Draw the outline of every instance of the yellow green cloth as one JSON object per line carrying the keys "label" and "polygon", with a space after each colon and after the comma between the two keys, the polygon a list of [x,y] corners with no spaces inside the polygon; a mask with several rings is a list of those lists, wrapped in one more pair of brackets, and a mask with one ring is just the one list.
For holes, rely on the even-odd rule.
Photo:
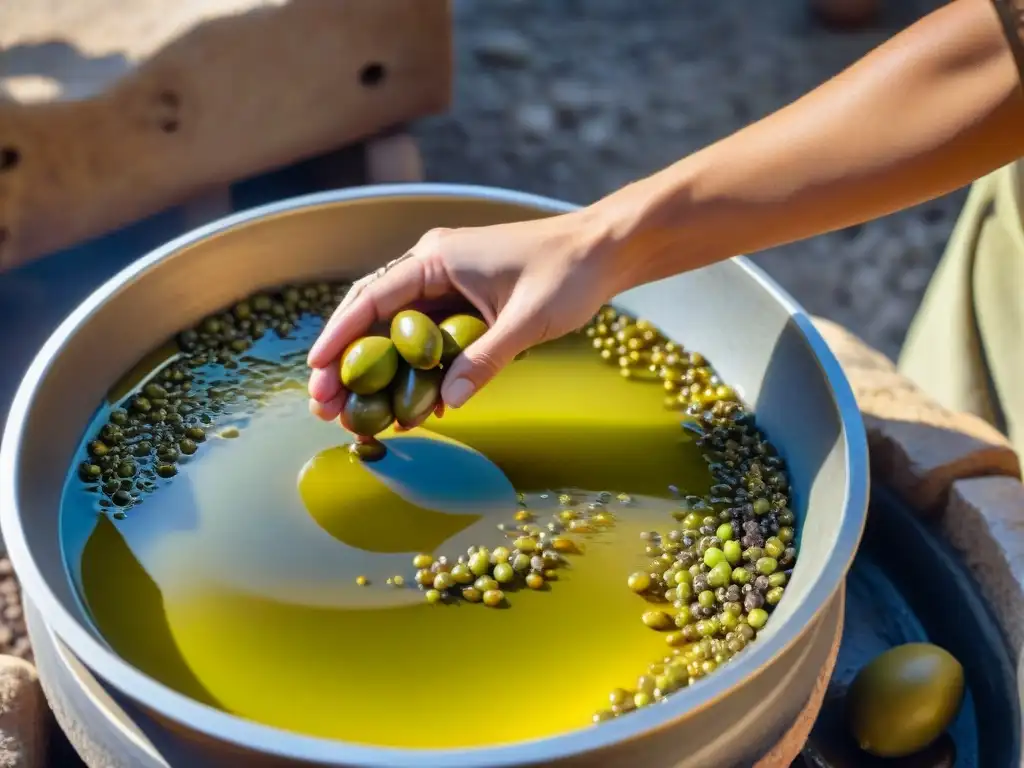
{"label": "yellow green cloth", "polygon": [[1019,453],[1024,454],[1024,324],[1024,217],[1021,164],[1015,161],[974,183],[943,257],[911,327],[898,363],[901,371],[935,399],[950,409],[974,413],[1006,433]]}

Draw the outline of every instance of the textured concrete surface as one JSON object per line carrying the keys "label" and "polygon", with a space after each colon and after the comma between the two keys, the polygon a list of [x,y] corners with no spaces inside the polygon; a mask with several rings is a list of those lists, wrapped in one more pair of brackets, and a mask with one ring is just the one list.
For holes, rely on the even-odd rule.
{"label": "textured concrete surface", "polygon": [[[590,202],[623,184],[654,171],[780,107],[842,70],[884,39],[941,4],[941,0],[892,0],[878,29],[850,34],[827,32],[811,20],[806,0],[773,0],[759,4],[742,0],[642,0],[454,0],[457,55],[456,102],[448,115],[421,123],[417,129],[430,179],[507,186],[582,203]],[[756,259],[812,312],[842,323],[889,356],[895,356],[964,199],[963,192],[877,222],[760,254]]]}

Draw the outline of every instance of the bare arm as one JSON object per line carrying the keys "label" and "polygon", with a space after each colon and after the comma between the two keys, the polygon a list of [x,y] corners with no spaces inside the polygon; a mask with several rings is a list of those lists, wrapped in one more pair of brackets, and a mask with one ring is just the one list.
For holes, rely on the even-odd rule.
{"label": "bare arm", "polygon": [[648,178],[620,190],[591,207],[590,219],[611,247],[624,288],[743,253],[756,251],[872,219],[947,193],[1024,154],[1024,105],[1015,53],[1023,49],[1015,34],[1021,0],[1005,0],[1000,14],[993,0],[956,0],[901,33],[832,80],[782,110]]}

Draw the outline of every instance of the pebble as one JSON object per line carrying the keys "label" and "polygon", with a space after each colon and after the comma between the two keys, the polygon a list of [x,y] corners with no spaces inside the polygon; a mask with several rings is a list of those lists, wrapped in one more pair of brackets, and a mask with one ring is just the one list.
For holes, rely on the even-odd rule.
{"label": "pebble", "polygon": [[556,116],[554,111],[550,106],[543,104],[528,104],[522,106],[516,111],[515,118],[517,124],[526,135],[532,138],[543,138],[554,130],[556,123]]}
{"label": "pebble", "polygon": [[513,30],[489,30],[481,35],[474,43],[474,53],[477,59],[485,65],[514,68],[524,67],[531,62],[532,54],[532,48],[529,40],[519,33]]}
{"label": "pebble", "polygon": [[27,630],[24,619],[24,611],[21,603],[19,586],[7,557],[0,557],[0,654],[9,654],[32,660],[31,647],[27,637]]}
{"label": "pebble", "polygon": [[48,716],[46,705],[35,667],[29,662],[11,655],[0,655],[0,748],[0,765],[4,768],[42,768],[45,764]]}

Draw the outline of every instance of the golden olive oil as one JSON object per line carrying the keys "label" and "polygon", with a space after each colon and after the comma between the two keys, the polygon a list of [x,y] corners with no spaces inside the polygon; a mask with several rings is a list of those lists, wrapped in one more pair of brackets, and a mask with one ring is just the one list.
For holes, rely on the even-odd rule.
{"label": "golden olive oil", "polygon": [[[588,726],[595,710],[607,705],[608,691],[635,679],[639,668],[666,654],[665,637],[640,621],[648,605],[627,587],[627,577],[647,564],[641,532],[670,525],[678,490],[707,494],[711,476],[691,433],[680,427],[680,414],[664,410],[661,384],[629,382],[595,354],[587,338],[577,335],[540,347],[502,373],[467,405],[408,433],[382,435],[389,450],[383,461],[363,464],[349,455],[347,432],[308,415],[299,365],[290,376],[275,375],[273,365],[247,380],[245,365],[237,376],[245,407],[223,408],[209,426],[205,443],[139,503],[115,520],[72,472],[63,497],[62,527],[69,574],[98,630],[120,656],[154,678],[201,702],[267,725],[350,742],[406,748],[469,747],[534,739]],[[612,494],[605,508],[615,524],[570,537],[581,547],[542,589],[511,588],[499,609],[461,601],[429,605],[414,580],[413,557],[421,551],[453,560],[474,545],[509,546],[522,519],[542,527],[594,502],[602,491]],[[275,341],[277,360],[295,352]]]}

